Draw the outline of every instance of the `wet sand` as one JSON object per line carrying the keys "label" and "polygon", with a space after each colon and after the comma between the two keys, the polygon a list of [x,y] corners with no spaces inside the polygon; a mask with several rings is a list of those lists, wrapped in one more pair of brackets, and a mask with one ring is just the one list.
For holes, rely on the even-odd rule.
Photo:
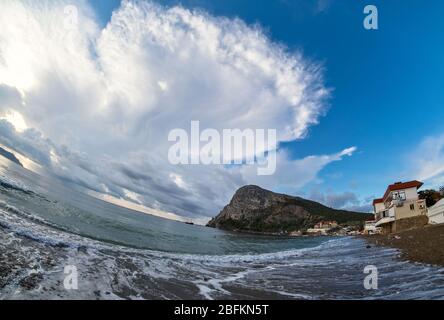
{"label": "wet sand", "polygon": [[405,231],[388,235],[379,235],[363,236],[367,241],[378,246],[383,246],[396,248],[400,250],[403,258],[409,261],[444,266],[444,249],[443,245],[444,241],[444,224],[438,225],[428,225],[424,227]]}

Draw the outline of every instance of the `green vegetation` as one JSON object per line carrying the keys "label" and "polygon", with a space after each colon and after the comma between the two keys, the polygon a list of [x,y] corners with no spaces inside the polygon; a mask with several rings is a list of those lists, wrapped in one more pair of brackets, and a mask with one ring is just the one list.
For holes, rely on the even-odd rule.
{"label": "green vegetation", "polygon": [[373,214],[367,213],[353,212],[345,210],[339,210],[327,207],[317,202],[300,198],[293,198],[293,204],[304,207],[308,212],[321,218],[323,218],[319,220],[335,220],[340,224],[354,222],[363,222],[373,216]]}
{"label": "green vegetation", "polygon": [[227,230],[238,230],[256,232],[267,232],[271,233],[280,232],[288,232],[296,230],[305,230],[309,227],[303,220],[281,221],[267,221],[262,218],[264,217],[257,217],[253,219],[246,219],[236,220],[229,218],[225,220],[220,221],[219,228]]}
{"label": "green vegetation", "polygon": [[[219,228],[227,230],[234,230],[254,232],[274,233],[278,232],[305,231],[313,226],[317,223],[324,220],[333,220],[338,222],[342,226],[349,226],[354,228],[361,229],[365,221],[373,216],[370,214],[353,212],[342,210],[338,210],[330,208],[316,202],[299,198],[289,198],[287,203],[272,207],[259,215],[255,215],[237,220],[230,218],[224,219],[219,221]],[[289,206],[301,206],[310,213],[310,217],[299,217],[289,212],[285,213],[284,207]]]}
{"label": "green vegetation", "polygon": [[437,203],[440,199],[444,198],[444,187],[442,187],[437,191],[432,189],[428,189],[420,191],[418,193],[420,199],[425,199],[427,207],[430,207]]}
{"label": "green vegetation", "polygon": [[296,231],[303,232],[310,228],[313,228],[315,224],[321,221],[335,221],[342,227],[350,227],[354,229],[361,229],[365,221],[374,216],[368,213],[362,213],[333,209],[316,202],[297,197],[272,192],[261,188],[257,186],[246,186],[241,188],[236,192],[231,201],[219,214],[208,223],[208,226],[228,230],[265,233],[284,233]]}

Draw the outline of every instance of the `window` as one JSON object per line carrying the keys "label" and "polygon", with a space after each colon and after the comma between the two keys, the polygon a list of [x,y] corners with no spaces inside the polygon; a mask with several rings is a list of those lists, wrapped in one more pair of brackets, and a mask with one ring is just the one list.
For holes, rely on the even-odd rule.
{"label": "window", "polygon": [[406,200],[406,196],[405,191],[400,191],[399,194],[399,199],[403,201],[404,201]]}
{"label": "window", "polygon": [[411,211],[415,210],[414,204],[410,204],[410,210],[413,210]]}
{"label": "window", "polygon": [[392,195],[393,200],[399,200],[404,201],[406,200],[406,196],[405,191],[399,191],[397,192],[393,192]]}

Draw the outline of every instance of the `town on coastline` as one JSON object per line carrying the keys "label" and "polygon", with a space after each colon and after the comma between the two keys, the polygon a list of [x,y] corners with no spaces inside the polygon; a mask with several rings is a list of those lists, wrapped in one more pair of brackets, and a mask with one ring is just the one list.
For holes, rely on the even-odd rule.
{"label": "town on coastline", "polygon": [[[444,186],[437,191],[432,189],[420,191],[418,190],[424,185],[421,181],[414,180],[406,182],[397,182],[388,186],[383,196],[373,200],[374,217],[367,220],[361,228],[344,227],[340,227],[336,221],[322,221],[318,223],[312,228],[308,229],[304,234],[311,235],[372,235],[381,234],[386,235],[423,227],[429,225],[436,225],[444,223]],[[289,235],[294,236],[302,235],[302,232],[294,232]]]}
{"label": "town on coastline", "polygon": [[433,190],[428,190],[418,191],[424,185],[422,182],[415,180],[406,182],[397,182],[388,186],[382,198],[373,199],[374,219],[366,221],[363,232],[365,234],[388,234],[401,232],[407,230],[424,227],[429,224],[434,225],[444,223],[444,189],[442,186],[439,191]]}
{"label": "town on coastline", "polygon": [[374,199],[373,203],[374,211],[374,219],[366,222],[362,232],[369,245],[373,244],[377,246],[391,247],[398,249],[403,259],[410,261],[432,265],[444,266],[444,250],[442,250],[442,244],[444,240],[444,188],[442,187],[438,190],[418,190],[423,186],[422,182],[414,180],[406,182],[398,182],[388,186],[382,198]]}

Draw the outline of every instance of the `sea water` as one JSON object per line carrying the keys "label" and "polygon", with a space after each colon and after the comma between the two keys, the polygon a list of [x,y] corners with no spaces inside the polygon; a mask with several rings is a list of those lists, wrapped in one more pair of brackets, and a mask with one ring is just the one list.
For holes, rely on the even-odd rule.
{"label": "sea water", "polygon": [[[31,172],[5,159],[0,159],[0,299],[243,299],[444,299],[444,269],[432,266],[407,262],[400,259],[398,251],[390,248],[367,247],[365,240],[351,237],[312,237],[288,238],[238,234],[164,219],[125,209],[92,197],[49,175]],[[364,267],[374,265],[378,271],[378,289],[368,290],[364,286]],[[67,266],[74,267],[78,275],[76,289],[66,289],[65,283]]]}

